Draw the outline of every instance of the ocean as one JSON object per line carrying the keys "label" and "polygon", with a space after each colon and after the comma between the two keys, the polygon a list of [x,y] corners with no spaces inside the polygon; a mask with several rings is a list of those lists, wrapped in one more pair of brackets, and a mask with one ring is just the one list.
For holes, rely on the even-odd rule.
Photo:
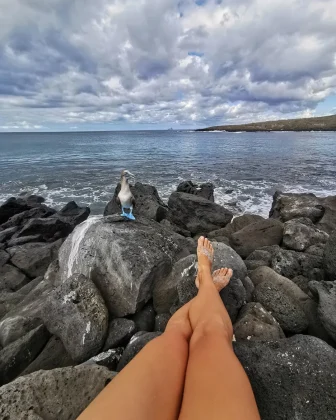
{"label": "ocean", "polygon": [[135,175],[136,181],[155,185],[164,201],[182,180],[215,183],[215,202],[228,207],[237,214],[251,213],[267,216],[272,202],[272,196],[276,190],[291,192],[311,192],[319,196],[336,195],[336,133],[326,132],[296,133],[289,132],[275,133],[243,133],[172,131],[132,131],[124,132],[18,133],[0,133],[0,204],[8,198],[26,193],[43,195],[47,204],[59,209],[73,199],[80,205],[89,205],[93,215],[102,213],[107,202],[111,199],[122,169],[127,169]]}

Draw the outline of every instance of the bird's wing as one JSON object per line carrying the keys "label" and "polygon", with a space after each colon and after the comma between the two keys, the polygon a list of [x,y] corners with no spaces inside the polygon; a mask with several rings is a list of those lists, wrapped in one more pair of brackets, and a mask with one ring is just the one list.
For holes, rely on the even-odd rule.
{"label": "bird's wing", "polygon": [[117,204],[121,204],[121,202],[119,196],[119,194],[116,198],[116,200]]}
{"label": "bird's wing", "polygon": [[136,205],[136,202],[134,196],[132,194],[131,202],[134,209]]}

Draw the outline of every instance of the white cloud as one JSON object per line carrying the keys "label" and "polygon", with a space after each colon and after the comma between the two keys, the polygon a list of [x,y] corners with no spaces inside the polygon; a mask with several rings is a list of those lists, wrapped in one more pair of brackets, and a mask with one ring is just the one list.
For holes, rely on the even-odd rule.
{"label": "white cloud", "polygon": [[199,7],[193,0],[100,0],[94,2],[87,0],[2,0],[2,12],[0,16],[0,129],[37,129],[43,126],[62,124],[79,127],[84,123],[151,123],[204,124],[306,115],[312,115],[317,104],[336,91],[336,39],[334,35],[336,24],[336,0],[231,0],[221,1],[209,0]]}

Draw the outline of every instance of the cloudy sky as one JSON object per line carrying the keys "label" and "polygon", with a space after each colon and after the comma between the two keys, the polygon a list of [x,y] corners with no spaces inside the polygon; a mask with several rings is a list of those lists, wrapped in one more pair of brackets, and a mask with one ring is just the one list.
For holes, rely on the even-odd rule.
{"label": "cloudy sky", "polygon": [[89,130],[190,128],[235,122],[336,113],[336,0],[0,0],[0,131],[49,130]]}

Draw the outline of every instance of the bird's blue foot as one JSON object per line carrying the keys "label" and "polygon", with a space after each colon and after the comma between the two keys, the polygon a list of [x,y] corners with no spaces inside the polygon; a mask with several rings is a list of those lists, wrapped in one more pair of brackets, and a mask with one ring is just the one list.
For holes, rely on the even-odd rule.
{"label": "bird's blue foot", "polygon": [[126,213],[126,217],[130,220],[134,220],[132,221],[136,220],[133,214],[131,213],[127,214]]}

